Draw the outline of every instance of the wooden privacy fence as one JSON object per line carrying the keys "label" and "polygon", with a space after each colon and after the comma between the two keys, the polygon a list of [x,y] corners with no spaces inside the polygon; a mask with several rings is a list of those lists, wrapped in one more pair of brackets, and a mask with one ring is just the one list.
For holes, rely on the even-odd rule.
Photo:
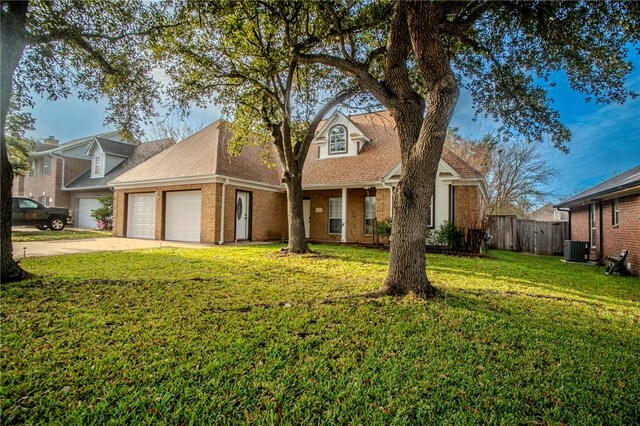
{"label": "wooden privacy fence", "polygon": [[488,216],[488,233],[493,237],[489,244],[492,248],[515,251],[521,251],[530,253],[551,255],[556,254],[563,254],[564,239],[569,239],[568,230],[568,222],[538,221],[518,218],[514,216]]}

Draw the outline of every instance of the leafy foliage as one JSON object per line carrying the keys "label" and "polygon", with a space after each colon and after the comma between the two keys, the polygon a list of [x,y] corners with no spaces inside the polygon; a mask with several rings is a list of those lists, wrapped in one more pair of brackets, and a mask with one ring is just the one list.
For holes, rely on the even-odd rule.
{"label": "leafy foliage", "polygon": [[33,149],[33,143],[28,140],[22,139],[12,136],[7,136],[6,138],[9,160],[13,168],[14,174],[17,176],[27,176],[31,168],[29,156]]}
{"label": "leafy foliage", "polygon": [[450,250],[457,250],[462,248],[464,243],[464,231],[452,222],[448,221],[444,221],[437,230],[433,231],[433,240],[434,244],[444,247]]}
{"label": "leafy foliage", "polygon": [[318,256],[275,257],[276,245],[99,253],[24,259],[25,267],[40,276],[20,284],[3,284],[1,398],[3,420],[7,424],[48,422],[131,424],[170,423],[251,424],[526,424],[530,423],[633,424],[637,418],[637,396],[640,391],[640,367],[638,363],[640,291],[637,278],[608,277],[590,267],[563,264],[556,258],[495,251],[490,259],[429,255],[429,272],[440,294],[430,302],[414,298],[339,298],[375,290],[384,276],[389,252],[336,246],[313,246]]}
{"label": "leafy foliage", "polygon": [[113,223],[113,195],[110,194],[102,197],[98,197],[98,201],[101,205],[99,208],[92,210],[90,216],[103,224],[108,230],[112,229]]}
{"label": "leafy foliage", "polygon": [[96,101],[105,95],[109,101],[105,119],[130,135],[141,133],[140,124],[155,115],[154,102],[159,99],[158,87],[152,76],[152,62],[149,50],[143,47],[147,37],[162,28],[162,14],[158,13],[160,5],[150,5],[140,0],[99,2],[62,0],[54,2],[30,1],[26,24],[26,48],[14,76],[14,101],[17,111],[24,106],[33,106],[32,95],[38,95],[53,101],[75,95],[86,101]]}

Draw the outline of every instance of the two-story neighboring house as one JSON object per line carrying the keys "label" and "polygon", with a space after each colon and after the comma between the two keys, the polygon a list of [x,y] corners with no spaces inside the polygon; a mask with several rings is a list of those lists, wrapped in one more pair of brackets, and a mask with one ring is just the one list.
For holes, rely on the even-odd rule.
{"label": "two-story neighboring house", "polygon": [[[246,146],[238,156],[231,156],[227,150],[231,135],[227,123],[219,120],[110,182],[114,189],[114,232],[116,236],[169,240],[225,243],[244,240],[277,240],[287,237],[287,210],[285,189],[281,181],[282,169],[272,145],[269,155],[272,168],[262,163],[265,153],[258,147]],[[338,111],[321,124],[309,152],[303,172],[305,230],[307,238],[314,241],[374,242],[374,223],[392,216],[392,199],[401,174],[399,140],[392,117],[387,111],[347,116]],[[437,228],[445,221],[451,221],[464,228],[480,228],[487,202],[483,176],[445,147],[439,165],[434,197],[431,208],[424,212],[432,228]]]}
{"label": "two-story neighboring house", "polygon": [[54,205],[71,209],[75,226],[84,227],[95,227],[95,220],[90,216],[92,211],[100,206],[97,198],[113,193],[107,182],[174,144],[174,140],[166,139],[143,143],[125,141],[119,132],[114,131],[77,139],[60,145],[52,138],[47,139],[44,144],[36,144],[35,151],[30,157],[32,168],[29,176],[15,178],[13,195],[24,196],[40,201],[43,205]]}

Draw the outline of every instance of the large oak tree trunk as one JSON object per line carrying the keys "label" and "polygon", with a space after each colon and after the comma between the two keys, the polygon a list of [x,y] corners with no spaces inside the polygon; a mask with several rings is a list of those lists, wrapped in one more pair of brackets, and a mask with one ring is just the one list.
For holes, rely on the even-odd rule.
{"label": "large oak tree trunk", "polygon": [[427,111],[423,118],[417,103],[412,109],[409,102],[391,111],[396,121],[400,140],[402,169],[400,180],[395,193],[393,208],[393,223],[390,244],[390,264],[383,291],[388,294],[400,295],[412,292],[424,296],[430,296],[435,292],[427,277],[425,252],[429,210],[439,163],[448,127],[458,96],[458,85],[451,72],[442,42],[434,34],[434,24],[433,9],[429,2],[413,2],[408,9],[407,22],[412,44],[427,91]]}
{"label": "large oak tree trunk", "polygon": [[13,259],[13,252],[11,239],[13,170],[9,161],[6,136],[6,123],[13,86],[13,77],[26,45],[22,37],[25,27],[25,22],[28,4],[27,2],[10,2],[5,12],[3,12],[0,33],[1,42],[0,59],[0,99],[1,127],[2,131],[0,145],[0,196],[1,200],[0,219],[0,281],[4,283],[23,279],[28,275]]}
{"label": "large oak tree trunk", "polygon": [[303,201],[302,178],[301,174],[293,174],[288,176],[286,181],[287,197],[288,229],[288,243],[287,252],[299,254],[309,252],[305,234],[305,222],[303,206]]}

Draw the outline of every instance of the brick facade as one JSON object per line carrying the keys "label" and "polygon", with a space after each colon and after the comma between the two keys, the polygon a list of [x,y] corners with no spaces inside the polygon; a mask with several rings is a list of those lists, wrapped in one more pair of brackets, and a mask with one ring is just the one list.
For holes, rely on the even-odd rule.
{"label": "brick facade", "polygon": [[68,194],[62,191],[61,181],[62,175],[62,160],[51,157],[46,157],[50,160],[49,172],[46,176],[41,174],[43,157],[31,159],[35,163],[34,176],[16,177],[13,182],[12,195],[29,197],[41,203],[41,197],[45,196],[49,197],[49,206],[68,207]]}
{"label": "brick facade", "polygon": [[231,242],[235,241],[235,224],[236,194],[238,190],[250,193],[251,213],[250,220],[251,224],[250,233],[250,240],[259,241],[281,240],[286,238],[288,233],[287,224],[287,213],[286,194],[281,192],[277,192],[253,189],[240,186],[226,185],[225,210],[225,242]]}
{"label": "brick facade", "polygon": [[[222,198],[222,184],[218,183],[197,184],[151,187],[140,189],[117,189],[114,194],[114,225],[113,232],[115,236],[125,237],[127,232],[127,198],[129,194],[142,193],[156,193],[156,226],[155,239],[164,240],[166,193],[174,191],[201,190],[201,229],[200,242],[205,243],[217,243],[220,238],[220,229]],[[235,194],[239,189],[250,193],[252,206],[251,235],[251,240],[280,240],[286,236],[287,232],[286,205],[286,197],[284,193],[267,191],[230,185],[226,185],[225,210],[225,242],[233,242],[235,238]]]}
{"label": "brick facade", "polygon": [[454,211],[452,219],[456,226],[466,229],[482,229],[486,204],[478,186],[455,186],[454,193]]}
{"label": "brick facade", "polygon": [[[590,260],[596,260],[608,256],[618,256],[623,249],[629,250],[627,262],[630,269],[635,275],[640,274],[640,194],[618,198],[619,220],[617,225],[613,225],[613,210],[614,200],[606,200],[602,202],[602,234],[600,227],[600,205],[596,202],[596,237],[590,252]],[[590,205],[572,208],[570,217],[571,231],[570,240],[589,241],[590,235]],[[600,253],[600,242],[602,238],[602,253]]]}
{"label": "brick facade", "polygon": [[[378,192],[374,189],[347,189],[346,237],[348,242],[366,243],[370,243],[374,242],[374,236],[365,234],[365,222],[364,213],[366,196],[376,196],[376,219],[379,212],[385,215],[385,210],[382,204],[386,201],[388,205],[388,191],[380,190],[382,196],[382,200],[378,199]],[[343,195],[341,189],[325,190],[304,191],[304,197],[310,200],[311,211],[310,228],[310,239],[314,241],[335,241],[339,242],[341,239],[341,233],[329,233],[329,198],[339,198]],[[384,192],[387,193],[385,198]],[[387,207],[386,212],[390,209]]]}
{"label": "brick facade", "polygon": [[[250,193],[251,210],[250,239],[256,241],[282,240],[287,238],[287,202],[285,193],[228,184],[225,186],[224,241],[227,243],[235,241],[236,210],[236,195],[239,190]],[[174,186],[151,187],[142,189],[119,189],[114,192],[114,236],[126,237],[127,195],[134,193],[156,193],[156,239],[160,240],[164,239],[164,201],[166,192],[184,190],[202,190],[201,233],[201,243],[214,243],[219,242],[223,184],[197,184]],[[347,190],[346,237],[348,242],[367,243],[374,243],[374,236],[365,234],[365,196],[376,196],[376,219],[380,221],[390,217],[390,190],[385,188],[379,189],[368,189],[356,188]],[[304,198],[310,200],[310,240],[340,242],[342,233],[329,233],[329,198],[339,198],[343,195],[341,189],[313,190],[304,191]],[[477,188],[459,187],[463,189],[456,196],[458,201],[456,209],[458,219],[465,225],[470,226],[480,220],[483,200]],[[464,212],[465,207],[470,213]]]}

